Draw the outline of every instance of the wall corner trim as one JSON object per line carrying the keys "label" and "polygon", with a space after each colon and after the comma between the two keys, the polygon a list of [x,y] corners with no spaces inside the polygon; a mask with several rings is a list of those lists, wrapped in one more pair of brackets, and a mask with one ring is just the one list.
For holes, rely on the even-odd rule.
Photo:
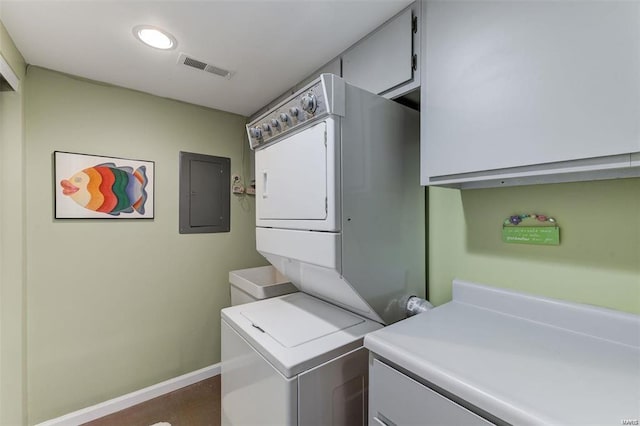
{"label": "wall corner trim", "polygon": [[60,417],[48,420],[35,426],[72,426],[85,423],[125,409],[184,387],[188,386],[215,376],[221,374],[221,364],[217,363],[203,368],[130,393],[98,404],[69,413]]}
{"label": "wall corner trim", "polygon": [[0,53],[0,76],[7,81],[14,91],[18,92],[20,88],[20,80],[14,72],[9,64]]}

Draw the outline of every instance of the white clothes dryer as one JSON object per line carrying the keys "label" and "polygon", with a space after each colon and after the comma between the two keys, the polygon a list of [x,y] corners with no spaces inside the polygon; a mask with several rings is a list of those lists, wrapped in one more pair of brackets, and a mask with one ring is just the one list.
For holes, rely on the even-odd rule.
{"label": "white clothes dryer", "polygon": [[301,292],[222,309],[222,423],[236,425],[261,424],[294,425],[366,424],[368,352],[362,346],[364,334],[405,317],[407,299],[411,296],[425,297],[425,189],[419,185],[419,114],[411,109],[348,84],[343,79],[325,73],[316,80],[247,125],[251,148],[255,150],[257,250]]}

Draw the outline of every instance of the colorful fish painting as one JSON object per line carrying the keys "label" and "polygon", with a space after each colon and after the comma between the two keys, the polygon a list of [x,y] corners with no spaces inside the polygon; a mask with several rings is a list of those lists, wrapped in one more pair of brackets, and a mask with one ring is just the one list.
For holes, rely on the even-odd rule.
{"label": "colorful fish painting", "polygon": [[103,163],[79,171],[68,179],[63,179],[60,183],[64,195],[68,196],[79,205],[89,210],[117,216],[121,213],[131,213],[135,211],[142,215],[145,213],[145,204],[147,197],[146,187],[148,182],[145,166],[141,166],[135,170],[131,167],[125,166],[117,166],[113,163]]}

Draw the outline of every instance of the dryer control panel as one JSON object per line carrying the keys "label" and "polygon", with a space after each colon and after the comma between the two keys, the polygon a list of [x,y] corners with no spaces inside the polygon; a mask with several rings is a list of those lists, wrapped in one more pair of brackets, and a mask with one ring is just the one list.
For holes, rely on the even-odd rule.
{"label": "dryer control panel", "polygon": [[246,126],[249,139],[250,148],[255,149],[268,144],[283,135],[291,133],[298,130],[308,122],[327,113],[327,101],[325,98],[324,81],[321,77],[309,86],[299,91],[291,97],[259,118],[250,123]]}

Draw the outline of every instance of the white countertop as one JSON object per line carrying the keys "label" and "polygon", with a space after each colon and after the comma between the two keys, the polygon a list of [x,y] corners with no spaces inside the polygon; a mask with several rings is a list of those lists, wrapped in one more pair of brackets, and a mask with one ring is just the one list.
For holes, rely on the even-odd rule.
{"label": "white countertop", "polygon": [[569,424],[622,425],[624,420],[640,421],[640,316],[589,306],[536,297],[454,280],[454,298],[452,302],[367,335],[364,346],[379,356],[402,367],[416,377],[432,383],[504,421],[514,424]]}

